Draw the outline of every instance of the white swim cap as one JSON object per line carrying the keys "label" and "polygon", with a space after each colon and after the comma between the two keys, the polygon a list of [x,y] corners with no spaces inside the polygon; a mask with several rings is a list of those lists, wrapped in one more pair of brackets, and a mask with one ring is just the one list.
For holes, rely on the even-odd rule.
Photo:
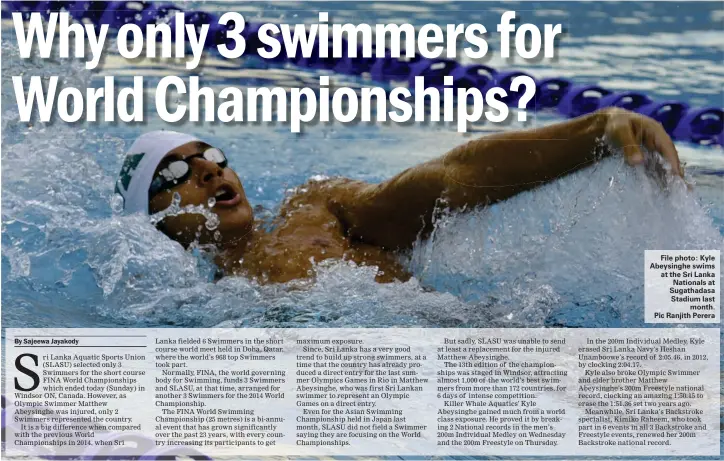
{"label": "white swim cap", "polygon": [[199,139],[191,135],[172,131],[153,131],[142,135],[138,137],[128,151],[117,181],[115,191],[123,197],[124,210],[129,213],[142,212],[148,215],[149,190],[155,170],[168,152],[182,145]]}

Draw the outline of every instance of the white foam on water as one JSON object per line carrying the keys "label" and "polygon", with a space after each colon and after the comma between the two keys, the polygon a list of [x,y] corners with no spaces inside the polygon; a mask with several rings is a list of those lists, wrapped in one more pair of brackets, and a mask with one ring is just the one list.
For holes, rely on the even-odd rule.
{"label": "white foam on water", "polygon": [[[507,312],[507,318],[526,324],[540,324],[556,305],[570,301],[609,300],[611,296],[635,313],[633,320],[641,316],[644,255],[645,249],[723,249],[724,240],[706,210],[680,180],[675,180],[663,188],[640,167],[628,168],[621,157],[614,157],[552,183],[482,210],[451,216],[440,222],[431,238],[418,244],[412,258],[412,265],[421,282],[435,286],[441,284],[465,298],[493,304]],[[629,294],[635,294],[634,299],[624,300]],[[627,317],[632,312],[619,312]]]}

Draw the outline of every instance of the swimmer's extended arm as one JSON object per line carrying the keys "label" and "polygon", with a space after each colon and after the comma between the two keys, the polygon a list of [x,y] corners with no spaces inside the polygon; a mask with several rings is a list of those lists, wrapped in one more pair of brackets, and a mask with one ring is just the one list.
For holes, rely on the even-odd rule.
{"label": "swimmer's extended arm", "polygon": [[431,229],[436,204],[453,209],[461,209],[498,202],[587,166],[612,151],[600,141],[604,136],[610,146],[622,149],[627,162],[632,165],[643,163],[642,146],[659,153],[670,163],[675,174],[682,175],[677,153],[672,141],[659,123],[649,118],[621,109],[605,109],[572,120],[540,128],[523,131],[499,133],[468,142],[440,157],[408,169],[381,184],[373,185],[352,181],[338,185],[329,205],[345,226],[347,234],[354,239],[392,249],[410,247],[417,237]]}

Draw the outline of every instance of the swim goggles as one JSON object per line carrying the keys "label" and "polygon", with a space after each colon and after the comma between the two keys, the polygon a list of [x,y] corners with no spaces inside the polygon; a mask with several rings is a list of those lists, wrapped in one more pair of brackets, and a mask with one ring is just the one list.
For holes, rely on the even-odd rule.
{"label": "swim goggles", "polygon": [[171,188],[186,181],[191,176],[191,168],[190,163],[191,159],[199,157],[216,164],[221,168],[225,168],[228,163],[227,159],[221,150],[212,147],[207,149],[201,154],[194,155],[178,160],[171,161],[164,169],[162,169],[152,181],[149,190],[149,197],[153,197],[161,191]]}

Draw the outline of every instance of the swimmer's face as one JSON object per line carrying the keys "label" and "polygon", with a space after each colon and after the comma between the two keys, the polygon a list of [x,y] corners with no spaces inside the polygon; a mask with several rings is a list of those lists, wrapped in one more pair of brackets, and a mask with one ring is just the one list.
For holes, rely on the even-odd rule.
{"label": "swimmer's face", "polygon": [[[167,216],[161,222],[158,227],[168,236],[186,246],[193,242],[222,244],[241,240],[251,231],[253,222],[253,213],[237,174],[226,163],[223,154],[206,143],[194,141],[175,148],[166,155],[154,173],[154,181],[149,191],[149,212],[154,214],[166,209],[171,205],[174,194],[178,193],[181,199],[180,206],[201,205],[208,211],[218,216],[219,224],[215,229],[208,229],[206,225],[207,218],[197,213],[183,213],[177,216]],[[218,230],[220,239],[214,235]]]}

